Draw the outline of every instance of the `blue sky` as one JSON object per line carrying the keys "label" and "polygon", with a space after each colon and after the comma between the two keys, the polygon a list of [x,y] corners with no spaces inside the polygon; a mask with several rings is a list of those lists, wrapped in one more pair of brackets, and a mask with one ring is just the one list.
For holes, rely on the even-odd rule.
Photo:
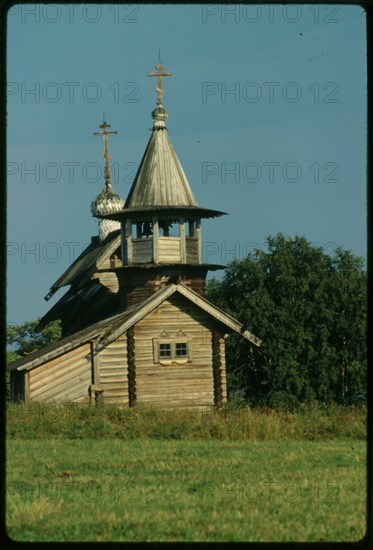
{"label": "blue sky", "polygon": [[8,287],[8,322],[20,323],[43,315],[63,293],[61,289],[49,303],[43,300],[50,287],[97,233],[97,222],[90,214],[90,203],[103,187],[101,150],[102,140],[94,136],[104,115],[118,135],[110,140],[113,188],[125,199],[150,135],[151,113],[156,101],[155,80],[147,77],[147,73],[154,70],[160,48],[163,65],[173,76],[164,80],[164,104],[168,114],[169,135],[200,206],[226,211],[230,215],[203,223],[204,261],[224,264],[256,247],[265,247],[265,237],[281,231],[290,237],[299,234],[330,252],[338,245],[366,258],[366,56],[365,13],[359,6],[263,5],[254,6],[186,5],[85,5],[16,5],[8,15]]}

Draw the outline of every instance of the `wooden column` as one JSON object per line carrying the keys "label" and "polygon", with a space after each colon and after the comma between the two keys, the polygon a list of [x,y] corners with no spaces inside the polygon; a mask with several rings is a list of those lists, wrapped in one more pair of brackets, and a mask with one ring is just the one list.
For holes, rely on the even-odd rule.
{"label": "wooden column", "polygon": [[185,224],[185,219],[181,216],[179,220],[180,232],[180,259],[181,263],[186,263],[186,245]]}
{"label": "wooden column", "polygon": [[126,234],[126,228],[125,223],[123,220],[121,223],[121,248],[122,264],[124,264],[128,263],[127,251]]}
{"label": "wooden column", "polygon": [[214,391],[214,399],[216,407],[221,407],[223,402],[222,372],[222,366],[220,350],[220,333],[214,329],[212,336],[212,351],[213,369]]}
{"label": "wooden column", "polygon": [[132,232],[132,220],[127,219],[126,222],[126,261],[127,265],[132,264],[133,262],[133,253]]}
{"label": "wooden column", "polygon": [[29,371],[26,371],[24,375],[24,401],[25,403],[29,403],[30,401],[30,394],[29,375]]}
{"label": "wooden column", "polygon": [[197,220],[196,221],[196,236],[198,240],[197,242],[198,250],[198,263],[202,263],[202,241],[201,224],[201,220],[199,219]]}
{"label": "wooden column", "polygon": [[131,327],[127,332],[127,346],[128,368],[128,382],[129,402],[129,406],[132,407],[136,405],[137,398],[136,391],[136,371],[135,350],[134,331],[134,327]]}
{"label": "wooden column", "polygon": [[100,385],[100,375],[99,370],[98,357],[96,353],[94,341],[90,341],[91,370],[91,377],[92,383],[90,387],[90,399],[96,404],[100,404],[103,400],[103,389]]}
{"label": "wooden column", "polygon": [[158,263],[159,255],[159,226],[158,219],[154,217],[152,221],[153,225],[153,263]]}

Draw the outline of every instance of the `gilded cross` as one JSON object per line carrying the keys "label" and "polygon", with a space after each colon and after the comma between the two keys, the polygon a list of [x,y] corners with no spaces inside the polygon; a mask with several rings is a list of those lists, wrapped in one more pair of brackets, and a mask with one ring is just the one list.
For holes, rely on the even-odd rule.
{"label": "gilded cross", "polygon": [[157,96],[157,105],[162,105],[163,103],[162,97],[164,93],[164,91],[162,88],[162,77],[167,77],[171,76],[171,72],[163,72],[164,67],[159,58],[159,61],[155,68],[158,71],[154,73],[148,73],[148,76],[153,77],[157,77],[157,86],[156,90],[158,95]]}
{"label": "gilded cross", "polygon": [[111,184],[110,179],[110,166],[109,164],[112,159],[108,153],[108,135],[116,135],[119,133],[116,131],[107,131],[111,126],[105,120],[105,115],[103,116],[103,122],[100,126],[103,132],[94,132],[93,135],[98,136],[103,136],[104,146],[104,153],[101,153],[101,155],[105,160],[105,183],[107,188]]}

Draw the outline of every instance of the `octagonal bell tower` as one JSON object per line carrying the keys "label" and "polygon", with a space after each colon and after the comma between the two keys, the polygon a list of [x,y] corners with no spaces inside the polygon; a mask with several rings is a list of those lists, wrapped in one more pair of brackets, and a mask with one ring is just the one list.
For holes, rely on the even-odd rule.
{"label": "octagonal bell tower", "polygon": [[121,222],[122,267],[116,269],[123,296],[123,306],[127,307],[142,300],[170,282],[181,281],[203,296],[205,289],[205,281],[208,270],[222,269],[222,265],[202,264],[202,242],[201,219],[222,216],[223,212],[200,207],[197,202],[175,151],[169,139],[166,124],[168,115],[163,105],[162,77],[172,75],[163,71],[163,66],[160,61],[156,67],[156,72],[147,75],[157,77],[157,104],[152,113],[153,124],[151,135],[123,209],[119,212],[103,214],[101,218]]}

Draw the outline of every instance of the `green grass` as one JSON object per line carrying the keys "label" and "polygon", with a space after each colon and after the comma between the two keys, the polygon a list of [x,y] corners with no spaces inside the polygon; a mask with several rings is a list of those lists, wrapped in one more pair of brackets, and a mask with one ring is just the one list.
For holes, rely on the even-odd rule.
{"label": "green grass", "polygon": [[365,424],[366,412],[362,407],[306,406],[293,413],[262,409],[236,408],[232,405],[219,412],[205,413],[145,409],[131,410],[116,407],[62,406],[35,404],[25,406],[12,404],[7,409],[7,524],[9,536],[18,541],[354,541],[364,537],[366,488]]}
{"label": "green grass", "polygon": [[297,440],[321,440],[345,437],[357,439],[366,439],[366,407],[345,407],[334,405],[305,405],[295,412],[282,412],[271,409],[252,409],[248,407],[237,408],[232,404],[219,411],[206,410],[202,412],[183,410],[131,409],[108,405],[98,407],[73,405],[56,406],[52,404],[33,403],[28,405],[16,404],[9,404],[7,411],[7,428],[8,436],[14,438],[60,438],[77,439],[109,437],[124,440],[143,438],[170,439],[211,439],[263,441],[284,439]]}
{"label": "green grass", "polygon": [[144,440],[122,441],[113,439],[61,440],[13,440],[8,442],[7,463],[8,490],[7,503],[7,524],[9,536],[18,541],[352,541],[363,538],[365,527],[365,446],[362,441],[342,440],[305,442],[297,441],[256,442],[240,441],[184,441]]}

